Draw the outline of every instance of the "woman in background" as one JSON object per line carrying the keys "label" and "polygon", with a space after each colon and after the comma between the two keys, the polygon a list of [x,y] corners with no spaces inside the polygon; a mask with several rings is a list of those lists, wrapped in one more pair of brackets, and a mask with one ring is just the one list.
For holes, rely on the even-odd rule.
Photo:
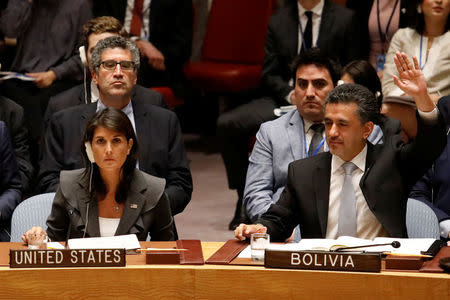
{"label": "woman in background", "polygon": [[429,93],[435,102],[442,96],[450,94],[450,34],[449,30],[450,26],[448,17],[450,9],[450,0],[419,0],[417,3],[417,18],[415,26],[412,28],[399,29],[392,39],[386,59],[385,69],[382,81],[382,88],[385,102],[399,101],[409,103],[415,105],[411,97],[407,95],[399,88],[394,84],[393,75],[399,76],[394,63],[394,57],[397,52],[402,52],[409,56],[416,56],[427,83]]}
{"label": "woman in background", "polygon": [[368,60],[377,71],[381,79],[387,52],[389,48],[389,44],[396,31],[400,28],[404,28],[410,25],[414,19],[416,9],[414,0],[348,0],[346,6],[356,12],[359,23],[362,36],[361,40],[364,42],[364,58]]}
{"label": "woman in background", "polygon": [[47,220],[47,233],[40,227],[32,227],[22,238],[26,243],[30,235],[48,235],[51,240],[58,241],[64,241],[70,238],[101,237],[129,234],[136,234],[139,240],[146,240],[149,233],[152,240],[173,240],[172,219],[169,201],[164,192],[165,180],[146,174],[136,168],[138,146],[132,124],[128,118],[122,111],[109,107],[95,114],[87,125],[82,147],[87,151],[82,151],[86,168],[70,171],[62,171],[60,182],[53,204],[51,213]]}
{"label": "woman in background", "polygon": [[[376,71],[368,61],[362,60],[355,60],[347,64],[342,70],[341,74],[341,78],[338,82],[338,85],[346,83],[354,83],[359,84],[369,89],[375,96],[380,113],[381,111],[382,100],[381,87],[381,83]],[[382,128],[386,127],[384,123],[387,122],[386,118],[380,115],[369,138],[372,144],[382,143],[384,133]]]}
{"label": "woman in background", "polygon": [[364,86],[370,90],[375,96],[379,104],[379,107],[381,111],[382,97],[382,92],[381,83],[376,71],[372,65],[368,61],[364,60],[356,60],[347,64],[342,70],[341,74],[342,74],[340,82],[345,83],[356,83]]}

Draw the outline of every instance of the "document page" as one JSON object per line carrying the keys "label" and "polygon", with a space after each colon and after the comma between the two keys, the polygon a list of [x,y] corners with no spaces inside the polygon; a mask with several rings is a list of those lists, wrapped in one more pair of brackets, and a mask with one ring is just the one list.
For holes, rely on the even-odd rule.
{"label": "document page", "polygon": [[[363,239],[346,236],[342,236],[336,239],[303,239],[297,243],[271,243],[268,249],[272,250],[287,251],[319,250],[324,251],[329,251],[331,247],[339,246],[344,247],[363,246],[377,244],[390,243],[394,241],[400,242],[400,248],[394,248],[390,245],[365,248],[348,250],[351,251],[378,252],[388,252],[400,254],[404,254],[419,255],[421,251],[426,251],[436,239],[419,239],[397,238],[384,238],[380,237],[373,240]],[[238,258],[251,258],[251,249],[248,245],[238,256]]]}
{"label": "document page", "polygon": [[70,249],[121,249],[123,248],[127,250],[136,249],[140,248],[140,243],[135,234],[131,234],[127,235],[108,237],[86,238],[68,239],[68,245]]}
{"label": "document page", "polygon": [[384,251],[399,254],[403,254],[420,255],[422,251],[426,251],[433,243],[436,240],[432,238],[410,238],[412,239],[404,238],[383,238],[379,237],[374,239],[374,243],[391,243],[392,241],[396,241],[400,242],[400,248],[394,248],[391,246],[372,247],[369,251]]}
{"label": "document page", "polygon": [[[271,243],[267,249],[273,250],[286,251],[294,251],[313,250],[328,251],[332,246],[336,246],[338,245],[343,247],[346,246],[348,247],[355,246],[373,244],[373,241],[364,239],[357,238],[346,236],[342,236],[337,239],[303,239],[297,243]],[[238,256],[238,258],[251,258],[251,249],[248,245]]]}

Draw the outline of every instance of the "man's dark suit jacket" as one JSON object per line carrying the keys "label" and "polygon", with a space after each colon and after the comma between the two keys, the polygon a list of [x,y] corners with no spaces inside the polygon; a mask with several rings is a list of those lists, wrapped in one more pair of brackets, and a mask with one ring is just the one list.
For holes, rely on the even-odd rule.
{"label": "man's dark suit jacket", "polygon": [[[369,207],[390,237],[407,237],[405,222],[407,198],[412,185],[421,177],[439,155],[446,144],[444,120],[439,115],[439,120],[433,125],[427,124],[418,116],[418,137],[408,145],[401,140],[400,127],[396,125],[397,133],[385,137],[384,144],[374,146],[369,143],[366,159],[366,170],[360,182],[361,189]],[[302,238],[325,238],[327,228],[331,164],[332,155],[328,152],[319,154],[313,157],[293,162],[289,165],[287,185],[278,203],[272,205],[267,212],[256,222],[268,226],[268,232],[274,241],[282,241],[291,235],[295,225],[300,224]]]}
{"label": "man's dark suit jacket", "polygon": [[[161,51],[165,58],[165,63],[170,82],[179,81],[182,74],[182,66],[190,57],[192,45],[193,11],[192,0],[152,0],[150,5],[149,40],[157,49]],[[126,10],[127,0],[93,0],[93,12],[95,17],[102,16],[112,16],[124,23]]]}
{"label": "man's dark suit jacket", "polygon": [[[415,184],[410,193],[410,197],[421,201],[432,208],[436,214],[440,222],[445,220],[450,219],[450,135],[447,133],[447,146],[436,161],[434,163],[433,167],[429,169],[427,173]],[[444,117],[447,124],[447,132],[450,131],[450,96],[446,96],[441,98],[438,103],[438,107]]]}
{"label": "man's dark suit jacket", "polygon": [[[49,103],[46,110],[44,120],[45,124],[45,128],[47,128],[51,118],[54,113],[67,108],[83,104],[90,103],[91,103],[91,95],[90,82],[86,85],[87,91],[87,96],[85,99],[85,93],[83,84],[76,86],[70,89],[56,95],[50,98]],[[131,99],[142,99],[147,103],[162,107],[167,109],[167,105],[162,94],[136,84],[132,90]]]}
{"label": "man's dark suit jacket", "polygon": [[[282,8],[271,18],[267,34],[265,48],[266,53],[263,66],[262,75],[262,79],[265,87],[270,96],[276,100],[279,105],[286,105],[285,98],[293,88],[288,83],[293,76],[290,66],[293,60],[298,54],[298,39],[299,21],[297,1],[292,1],[283,8]],[[341,64],[345,64],[353,60],[361,58],[361,53],[359,37],[359,30],[355,13],[352,11],[328,0],[325,0],[322,15],[317,46],[328,55],[338,59]]]}
{"label": "man's dark suit jacket", "polygon": [[431,207],[434,211],[440,222],[446,220],[450,219],[450,135],[447,135],[447,146],[440,156],[434,163],[433,167],[428,170],[425,174],[413,187],[410,194],[410,197],[421,201]]}
{"label": "man's dark suit jacket", "polygon": [[0,241],[3,242],[11,240],[8,233],[10,231],[12,214],[15,208],[20,202],[22,198],[21,188],[21,180],[11,142],[9,133],[4,122],[0,121]]}
{"label": "man's dark suit jacket", "polygon": [[[346,4],[347,8],[354,10],[358,19],[358,23],[360,28],[362,48],[364,56],[364,59],[368,59],[370,51],[370,39],[368,26],[368,22],[370,14],[374,1],[375,0],[348,0]],[[412,25],[415,21],[417,5],[416,1],[404,0],[400,0],[400,9],[399,28],[404,28]],[[384,32],[385,28],[382,29]]]}
{"label": "man's dark suit jacket", "polygon": [[[181,131],[177,117],[172,111],[158,107],[136,98],[132,100],[135,122],[139,156],[139,169],[154,176],[165,178],[167,183],[165,191],[169,198],[173,215],[181,212],[190,201],[192,190],[192,180],[182,138]],[[40,164],[39,184],[41,192],[55,192],[59,183],[59,174],[61,170],[71,170],[84,167],[81,154],[81,144],[87,123],[96,112],[97,103],[92,103],[87,105],[80,105],[57,112],[52,117],[46,132],[43,154]]]}
{"label": "man's dark suit jacket", "polygon": [[34,175],[34,168],[31,162],[29,144],[29,138],[28,131],[25,125],[24,114],[22,107],[6,97],[0,96],[0,121],[4,121],[10,133],[10,134],[22,182],[22,191],[26,193],[30,190]]}

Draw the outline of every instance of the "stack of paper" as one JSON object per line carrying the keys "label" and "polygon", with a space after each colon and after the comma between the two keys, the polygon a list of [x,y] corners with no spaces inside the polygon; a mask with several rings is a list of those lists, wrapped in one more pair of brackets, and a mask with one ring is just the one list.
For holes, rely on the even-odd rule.
{"label": "stack of paper", "polygon": [[135,234],[126,235],[109,237],[84,238],[70,239],[68,241],[68,245],[70,249],[124,249],[129,250],[136,249],[140,248],[140,244]]}
{"label": "stack of paper", "polygon": [[[320,250],[326,251],[335,246],[347,247],[360,246],[389,243],[396,241],[400,242],[400,248],[394,248],[390,245],[386,246],[379,246],[351,250],[354,251],[379,252],[388,252],[408,255],[417,255],[421,254],[421,251],[426,251],[436,239],[425,238],[421,239],[395,238],[376,238],[373,240],[362,239],[346,236],[342,236],[337,239],[302,239],[299,243],[276,244],[271,243],[268,249],[272,250],[289,251]],[[241,258],[251,258],[251,250],[249,246],[241,252],[238,257]]]}

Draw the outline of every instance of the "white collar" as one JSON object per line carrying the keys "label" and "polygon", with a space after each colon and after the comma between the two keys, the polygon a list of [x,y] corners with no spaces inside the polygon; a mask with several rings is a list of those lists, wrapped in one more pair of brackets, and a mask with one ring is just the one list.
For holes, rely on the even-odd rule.
{"label": "white collar", "polygon": [[304,130],[306,134],[310,129],[313,124],[317,124],[315,123],[314,123],[302,117],[304,124]]}
{"label": "white collar", "polygon": [[[321,0],[317,5],[310,10],[311,11],[312,11],[314,15],[321,16],[322,14],[323,9],[324,5],[324,0]],[[300,18],[303,14],[304,16],[305,11],[308,11],[300,4],[301,3],[297,1],[298,7],[299,16]]]}
{"label": "white collar", "polygon": [[[367,143],[362,150],[362,151],[351,160],[351,162],[355,164],[358,168],[364,172],[365,170],[366,159],[367,153]],[[332,155],[331,170],[331,174],[332,174],[338,171],[345,162],[345,161],[336,155]]]}
{"label": "white collar", "polygon": [[[133,110],[131,101],[129,101],[129,102],[126,106],[121,109],[127,116],[133,113]],[[97,102],[97,112],[103,110],[107,107],[101,100],[100,97]]]}

